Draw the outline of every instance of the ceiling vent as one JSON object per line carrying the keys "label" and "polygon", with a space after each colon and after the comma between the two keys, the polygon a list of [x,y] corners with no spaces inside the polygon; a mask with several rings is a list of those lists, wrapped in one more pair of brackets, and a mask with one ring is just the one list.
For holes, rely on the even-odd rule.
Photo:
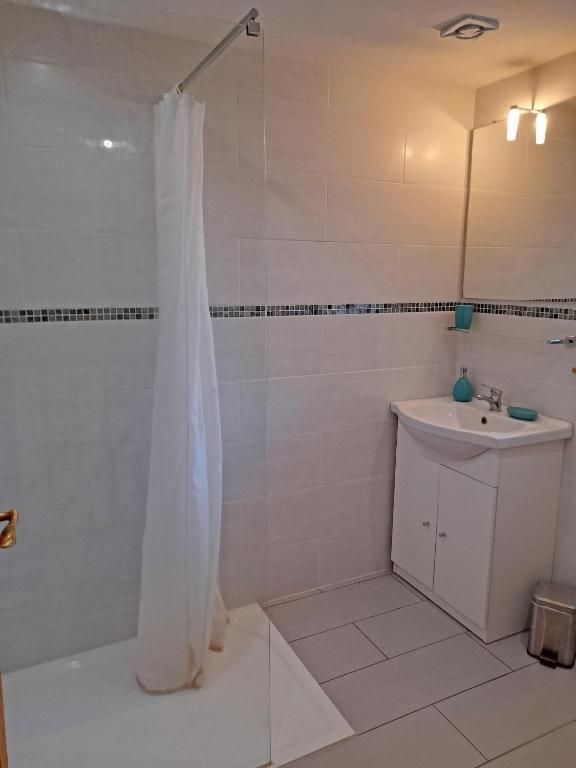
{"label": "ceiling vent", "polygon": [[440,31],[440,37],[447,37],[452,36],[460,39],[473,39],[482,36],[485,32],[498,30],[500,26],[498,19],[471,14],[464,14],[453,19],[434,26],[434,28]]}

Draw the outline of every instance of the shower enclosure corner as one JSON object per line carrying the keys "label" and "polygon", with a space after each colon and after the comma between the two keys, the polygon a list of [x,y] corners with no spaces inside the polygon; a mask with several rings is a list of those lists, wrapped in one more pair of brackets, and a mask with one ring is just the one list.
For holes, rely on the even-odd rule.
{"label": "shower enclosure corner", "polygon": [[[267,514],[267,399],[264,104],[263,97],[264,35],[254,8],[237,23],[134,7],[129,1],[88,10],[83,0],[71,0],[65,5],[0,1],[0,214],[0,509],[8,513],[0,528],[0,657],[7,751],[0,750],[0,768],[158,768],[256,768],[271,763],[270,629],[262,604],[270,597]],[[159,152],[160,103],[189,106],[182,122],[170,126],[174,141],[168,154]],[[186,193],[175,203],[161,183],[166,162]],[[161,665],[172,662],[176,684],[148,685]],[[157,418],[168,399],[183,443]],[[180,228],[176,244],[163,251],[165,221]],[[151,487],[158,460],[165,462],[164,484]],[[182,254],[182,242],[189,250],[166,281],[172,258]],[[166,338],[174,342],[170,357],[161,355]],[[193,634],[199,605],[204,629]],[[147,572],[149,553],[163,556]],[[204,504],[210,477],[212,506]],[[228,618],[211,631],[213,617]],[[160,695],[146,688],[177,691]],[[180,686],[182,668],[191,673]]]}

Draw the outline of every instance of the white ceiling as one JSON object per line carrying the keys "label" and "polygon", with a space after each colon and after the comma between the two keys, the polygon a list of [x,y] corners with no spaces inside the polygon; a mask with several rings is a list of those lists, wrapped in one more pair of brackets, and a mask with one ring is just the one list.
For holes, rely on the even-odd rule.
{"label": "white ceiling", "polygon": [[[343,64],[381,70],[390,67],[408,74],[425,75],[476,87],[513,74],[576,49],[576,0],[252,0],[260,10],[268,41],[268,49],[277,52],[297,52],[306,58],[335,59]],[[474,40],[441,39],[432,26],[467,12],[496,17],[501,21],[501,29]],[[225,18],[235,18],[248,10],[247,0],[147,0],[168,9],[195,11]]]}
{"label": "white ceiling", "polygon": [[[390,69],[412,75],[428,76],[476,87],[508,76],[576,49],[576,0],[56,0],[45,2],[31,0],[32,4],[48,7],[63,3],[74,8],[90,5],[93,16],[96,8],[105,6],[108,19],[114,4],[119,9],[128,4],[150,9],[236,20],[249,10],[251,1],[259,8],[269,52],[275,55],[294,55],[313,60],[323,60],[352,67],[382,70]],[[501,21],[501,29],[474,40],[441,39],[433,25],[467,12],[496,17]]]}

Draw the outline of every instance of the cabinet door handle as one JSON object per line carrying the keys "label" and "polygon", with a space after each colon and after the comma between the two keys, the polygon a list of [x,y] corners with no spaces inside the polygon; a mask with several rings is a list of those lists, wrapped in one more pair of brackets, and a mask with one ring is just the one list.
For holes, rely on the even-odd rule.
{"label": "cabinet door handle", "polygon": [[443,531],[442,531],[438,533],[438,537],[441,538],[445,538],[447,537],[447,533]]}
{"label": "cabinet door handle", "polygon": [[426,528],[430,527],[430,522],[426,521],[424,522],[422,522],[422,526]]}

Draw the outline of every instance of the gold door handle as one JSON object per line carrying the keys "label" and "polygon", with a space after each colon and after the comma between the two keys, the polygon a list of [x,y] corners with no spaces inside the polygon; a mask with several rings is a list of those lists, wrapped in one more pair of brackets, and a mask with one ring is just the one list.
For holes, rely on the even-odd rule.
{"label": "gold door handle", "polygon": [[13,509],[5,512],[0,512],[0,522],[7,522],[6,526],[0,533],[0,549],[13,547],[16,543],[16,525],[19,515],[17,510]]}

